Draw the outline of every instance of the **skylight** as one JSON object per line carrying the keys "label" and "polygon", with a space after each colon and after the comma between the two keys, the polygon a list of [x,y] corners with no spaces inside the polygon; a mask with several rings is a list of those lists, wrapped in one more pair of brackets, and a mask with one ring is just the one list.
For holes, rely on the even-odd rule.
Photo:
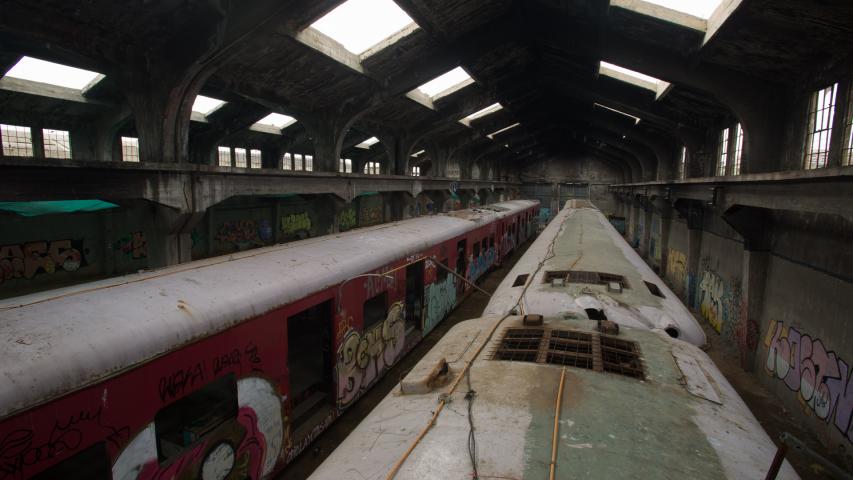
{"label": "skylight", "polygon": [[670,87],[670,83],[658,79],[620,66],[603,61],[600,61],[599,74],[643,88],[650,90],[656,93],[656,100],[664,95]]}
{"label": "skylight", "polygon": [[343,45],[345,49],[356,55],[360,55],[394,34],[413,24],[413,20],[395,3],[391,0],[348,0],[312,24],[313,28]]}
{"label": "skylight", "polygon": [[683,0],[645,0],[646,2],[691,15],[705,20],[709,19],[716,9],[722,2],[722,0],[691,0],[687,1]]}
{"label": "skylight", "polygon": [[516,123],[491,133],[486,136],[491,139],[492,139],[499,134],[514,128],[520,125],[520,123]]}
{"label": "skylight", "polygon": [[78,90],[82,90],[103,76],[99,73],[24,56],[20,59],[17,64],[8,71],[5,76],[15,78],[43,83]]}
{"label": "skylight", "polygon": [[192,111],[200,113],[206,116],[210,114],[217,109],[226,103],[224,101],[200,95],[195,98],[195,100],[192,107]]}
{"label": "skylight", "polygon": [[276,113],[272,113],[255,123],[258,125],[261,125],[273,127],[277,129],[281,130],[297,122],[295,118],[285,115]]}
{"label": "skylight", "polygon": [[424,84],[416,89],[433,100],[448,95],[474,82],[474,81],[462,67],[458,67]]}
{"label": "skylight", "polygon": [[423,150],[419,150],[419,151],[412,154],[411,153],[411,157],[416,158],[421,155],[425,153],[425,150],[421,149]]}
{"label": "skylight", "polygon": [[356,145],[354,146],[357,148],[365,149],[369,149],[375,144],[379,142],[379,140],[375,137],[371,137]]}
{"label": "skylight", "polygon": [[638,124],[641,120],[640,118],[630,114],[614,108],[603,105],[598,103],[593,103],[594,107],[601,108],[621,115],[630,118],[634,120],[634,125]]}
{"label": "skylight", "polygon": [[472,121],[483,117],[498,111],[504,107],[499,103],[495,103],[469,115],[460,120],[460,124],[461,123],[469,127]]}

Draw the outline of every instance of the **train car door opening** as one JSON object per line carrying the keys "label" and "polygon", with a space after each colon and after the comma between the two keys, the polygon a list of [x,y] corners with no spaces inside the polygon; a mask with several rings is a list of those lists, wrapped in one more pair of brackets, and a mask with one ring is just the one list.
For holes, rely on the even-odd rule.
{"label": "train car door opening", "polygon": [[406,268],[406,288],[405,315],[406,335],[417,329],[421,328],[424,302],[424,262],[420,261],[411,265]]}
{"label": "train car door opening", "polygon": [[332,300],[316,305],[289,317],[287,322],[288,342],[288,368],[290,375],[290,394],[292,410],[292,427],[294,431],[311,418],[323,418],[334,405],[332,353]]}

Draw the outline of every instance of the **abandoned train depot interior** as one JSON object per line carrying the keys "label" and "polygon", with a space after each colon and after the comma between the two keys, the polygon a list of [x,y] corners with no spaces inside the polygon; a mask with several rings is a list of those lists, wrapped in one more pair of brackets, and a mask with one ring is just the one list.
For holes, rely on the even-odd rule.
{"label": "abandoned train depot interior", "polygon": [[0,0],[0,480],[603,479],[853,479],[853,2],[846,0],[183,0],[142,1]]}

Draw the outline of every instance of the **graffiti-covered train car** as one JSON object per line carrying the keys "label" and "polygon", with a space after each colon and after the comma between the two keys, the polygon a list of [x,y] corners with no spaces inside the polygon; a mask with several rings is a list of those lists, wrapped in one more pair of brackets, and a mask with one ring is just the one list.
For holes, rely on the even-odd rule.
{"label": "graffiti-covered train car", "polygon": [[223,479],[264,478],[283,467],[395,362],[450,312],[471,287],[459,278],[474,281],[528,236],[539,204],[528,201],[511,201],[445,215],[429,216],[188,263],[170,268],[16,298],[0,304],[0,368],[5,387],[0,390],[0,479],[101,479],[210,478]]}

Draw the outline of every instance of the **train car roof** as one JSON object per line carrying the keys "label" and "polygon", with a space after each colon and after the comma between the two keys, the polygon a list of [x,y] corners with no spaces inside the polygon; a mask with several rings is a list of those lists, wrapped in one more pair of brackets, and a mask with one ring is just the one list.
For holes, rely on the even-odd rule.
{"label": "train car roof", "polygon": [[[540,314],[587,316],[586,309],[603,310],[608,319],[623,325],[669,330],[680,338],[696,345],[703,345],[706,341],[704,331],[689,311],[678,298],[627,243],[598,209],[586,201],[570,200],[543,231],[501,283],[485,310],[484,314],[504,314],[511,310],[524,292],[522,307],[527,310],[531,304]],[[624,277],[624,286],[620,292],[614,292],[605,284],[590,283],[590,275],[581,273],[576,275],[586,277],[579,283],[568,282],[557,287],[548,279],[568,270],[616,275]],[[527,280],[528,287],[514,286],[520,275],[532,275]],[[656,287],[660,296],[654,294],[651,289]],[[599,280],[610,277],[600,275]]]}
{"label": "train car roof", "polygon": [[285,244],[191,262],[177,266],[8,299],[0,304],[0,376],[7,384],[0,391],[0,418],[94,383],[182,345],[226,329],[246,319],[259,315],[335,285],[356,274],[371,271],[476,228],[472,223],[482,223],[516,213],[537,204],[533,201],[515,200],[446,215],[426,216]]}
{"label": "train car roof", "polygon": [[[473,470],[469,450],[469,390],[474,392],[471,407],[479,478],[529,479],[549,477],[556,399],[564,366],[555,364],[492,359],[500,353],[505,332],[517,328],[543,330],[547,352],[535,357],[541,362],[558,349],[548,342],[568,331],[601,337],[593,320],[545,317],[544,327],[522,326],[522,317],[509,317],[488,337],[502,317],[492,316],[460,323],[448,332],[387,397],[375,408],[313,474],[311,479],[356,478],[363,480],[384,480],[394,465],[399,462],[432,417],[442,396],[449,400],[431,428],[403,462],[395,480],[435,480],[451,478],[470,478]],[[729,479],[763,478],[775,455],[775,447],[749,410],[707,355],[698,348],[654,330],[625,327],[616,335],[603,337],[636,343],[645,378],[637,378],[595,369],[566,366],[557,439],[556,478]],[[456,391],[448,395],[449,388],[472,358],[469,378],[462,378]],[[433,376],[442,358],[450,364],[446,378]],[[780,480],[798,478],[786,461],[779,475]]]}

